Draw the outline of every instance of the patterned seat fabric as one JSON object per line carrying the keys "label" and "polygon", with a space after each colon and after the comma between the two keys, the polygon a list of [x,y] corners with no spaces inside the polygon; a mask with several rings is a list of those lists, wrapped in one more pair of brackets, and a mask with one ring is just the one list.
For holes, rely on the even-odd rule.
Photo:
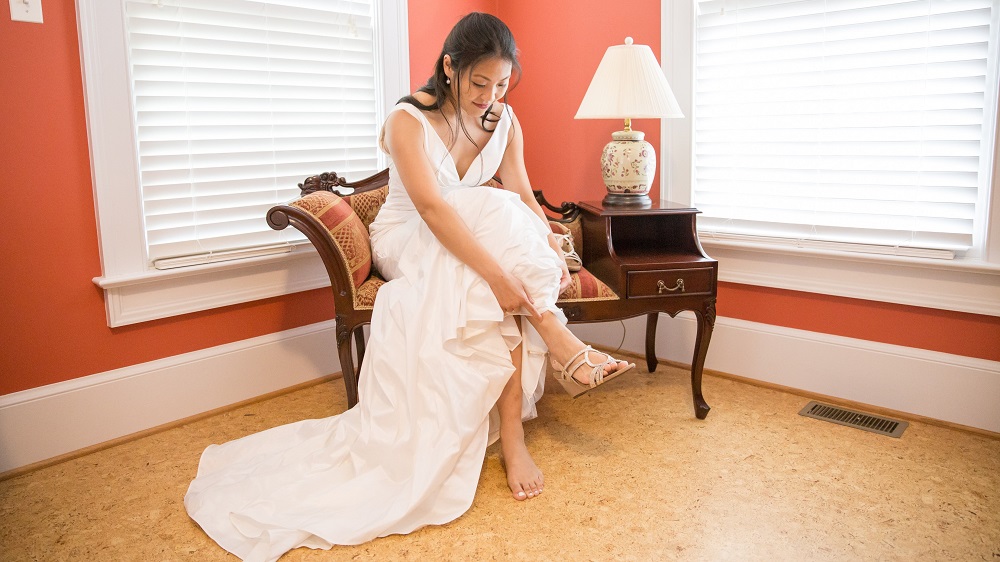
{"label": "patterned seat fabric", "polygon": [[347,201],[365,226],[366,232],[374,220],[380,208],[387,198],[388,190],[388,186],[384,186],[380,188],[355,195],[348,195],[343,198]]}
{"label": "patterned seat fabric", "polygon": [[357,310],[369,310],[373,308],[377,291],[386,281],[373,271],[372,275],[366,280],[355,290],[353,295],[354,299],[354,308]]}
{"label": "patterned seat fabric", "polygon": [[[385,282],[372,265],[370,239],[367,231],[386,198],[388,186],[374,190],[342,197],[327,191],[318,191],[309,194],[290,204],[309,213],[319,220],[330,233],[337,249],[350,269],[352,284],[352,294],[355,310],[372,310],[377,291]],[[559,303],[611,300],[618,300],[618,294],[584,268],[571,275],[571,284],[559,297]],[[576,244],[581,244],[582,230],[578,219],[564,225],[572,234]]]}
{"label": "patterned seat fabric", "polygon": [[560,294],[557,304],[561,303],[593,301],[615,300],[619,299],[618,295],[608,286],[584,268],[581,268],[579,272],[571,273],[571,283],[569,287]]}

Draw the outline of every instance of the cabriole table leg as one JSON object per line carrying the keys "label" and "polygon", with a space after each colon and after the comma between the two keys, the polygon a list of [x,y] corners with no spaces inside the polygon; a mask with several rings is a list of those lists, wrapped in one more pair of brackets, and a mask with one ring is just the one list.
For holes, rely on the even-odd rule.
{"label": "cabriole table leg", "polygon": [[658,362],[655,352],[655,343],[657,325],[659,313],[657,312],[647,314],[646,340],[645,345],[646,358],[648,370],[651,374],[656,369]]}
{"label": "cabriole table leg", "polygon": [[712,333],[714,329],[715,315],[715,300],[713,299],[707,303],[704,311],[698,310],[694,311],[696,316],[697,324],[697,333],[691,369],[692,379],[692,391],[696,418],[705,420],[710,409],[702,394],[702,374]]}

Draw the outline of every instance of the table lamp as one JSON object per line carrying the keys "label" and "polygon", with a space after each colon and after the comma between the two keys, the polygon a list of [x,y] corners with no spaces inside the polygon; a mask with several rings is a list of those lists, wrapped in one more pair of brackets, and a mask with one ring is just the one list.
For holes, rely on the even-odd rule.
{"label": "table lamp", "polygon": [[644,132],[631,130],[631,118],[663,118],[684,116],[650,47],[646,45],[633,45],[632,37],[626,37],[624,45],[615,45],[608,48],[600,63],[574,119],[624,119],[624,130],[612,133],[612,141],[605,146],[601,158],[602,173],[608,192],[602,203],[606,206],[648,206],[652,203],[648,195],[656,167],[656,156],[653,146],[644,140]]}

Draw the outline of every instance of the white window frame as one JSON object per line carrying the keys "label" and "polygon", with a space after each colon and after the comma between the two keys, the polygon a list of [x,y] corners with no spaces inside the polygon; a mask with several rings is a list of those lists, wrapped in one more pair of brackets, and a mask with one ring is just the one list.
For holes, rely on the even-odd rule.
{"label": "white window frame", "polygon": [[[976,250],[965,257],[952,260],[912,258],[804,248],[756,242],[700,240],[708,254],[720,262],[719,280],[727,282],[995,316],[1000,316],[1000,127],[995,127],[991,183],[978,217],[986,226],[974,240]],[[663,69],[685,115],[685,119],[663,119],[661,123],[660,176],[660,198],[688,205],[692,204],[692,112],[694,29],[694,0],[661,0],[661,58]],[[996,83],[998,70],[994,64],[986,78]],[[1000,102],[995,98],[991,107],[1000,114]],[[994,8],[992,25],[996,26],[999,10]]]}
{"label": "white window frame", "polygon": [[[124,8],[121,0],[76,0],[90,150],[103,274],[93,281],[105,291],[108,325],[115,327],[328,286],[330,281],[318,255],[308,243],[290,247],[283,253],[168,270],[157,270],[148,265],[146,257],[128,70]],[[376,56],[384,72],[376,78],[378,92],[382,99],[381,117],[409,90],[407,0],[375,0]]]}

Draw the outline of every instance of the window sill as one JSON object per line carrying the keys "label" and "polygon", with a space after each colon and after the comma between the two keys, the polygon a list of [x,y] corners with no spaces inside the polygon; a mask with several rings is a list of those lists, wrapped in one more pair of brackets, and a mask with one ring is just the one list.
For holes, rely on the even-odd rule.
{"label": "window sill", "polygon": [[1000,316],[1000,265],[972,260],[937,260],[828,250],[810,249],[733,241],[717,241],[702,237],[701,242],[709,255],[720,261],[719,280],[727,282],[808,292],[867,300],[994,316]]}
{"label": "window sill", "polygon": [[301,245],[286,253],[168,270],[151,270],[130,275],[94,278],[93,282],[105,290],[108,326],[117,327],[247,302],[328,286],[329,278],[318,255],[310,245]]}

